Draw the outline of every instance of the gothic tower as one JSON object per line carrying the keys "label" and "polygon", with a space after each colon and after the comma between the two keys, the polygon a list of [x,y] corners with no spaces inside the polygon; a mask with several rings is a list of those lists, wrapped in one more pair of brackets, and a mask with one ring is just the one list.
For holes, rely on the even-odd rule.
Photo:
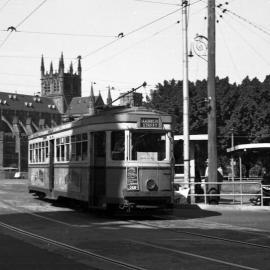
{"label": "gothic tower", "polygon": [[52,98],[53,101],[57,107],[60,113],[65,113],[73,97],[81,97],[81,58],[82,57],[78,56],[78,64],[77,73],[73,73],[73,65],[71,62],[69,70],[65,73],[64,66],[64,58],[62,53],[59,60],[58,71],[54,71],[52,61],[50,67],[50,72],[45,72],[44,59],[42,54],[41,61],[41,96],[46,97]]}

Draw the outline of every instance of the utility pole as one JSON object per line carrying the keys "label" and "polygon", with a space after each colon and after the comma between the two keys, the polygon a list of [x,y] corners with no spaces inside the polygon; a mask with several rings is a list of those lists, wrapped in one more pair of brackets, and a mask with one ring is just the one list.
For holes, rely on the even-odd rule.
{"label": "utility pole", "polygon": [[[207,89],[209,106],[208,111],[208,182],[217,182],[217,153],[216,132],[216,104],[215,81],[216,63],[215,54],[216,49],[215,38],[215,0],[208,0],[208,78]],[[207,191],[210,191],[211,189],[216,187],[216,185],[212,185],[210,184]]]}
{"label": "utility pole", "polygon": [[184,179],[185,183],[189,183],[190,179],[190,168],[189,145],[189,99],[188,76],[188,32],[187,11],[188,1],[182,0],[182,25],[183,47],[183,133],[184,143],[183,148],[184,170]]}

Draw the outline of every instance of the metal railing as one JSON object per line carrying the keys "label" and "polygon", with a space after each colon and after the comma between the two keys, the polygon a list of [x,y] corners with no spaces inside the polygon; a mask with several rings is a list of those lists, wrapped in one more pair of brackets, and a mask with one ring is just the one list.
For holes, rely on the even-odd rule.
{"label": "metal railing", "polygon": [[[252,204],[250,200],[252,198],[260,198],[260,204],[256,204],[263,206],[265,201],[270,201],[270,196],[263,193],[263,188],[269,188],[269,193],[270,195],[270,185],[262,185],[258,178],[254,182],[254,178],[242,179],[242,180],[234,178],[234,181],[226,180],[222,182],[205,182],[203,179],[202,182],[193,182],[189,183],[181,182],[178,184],[184,189],[194,190],[195,191],[201,188],[202,193],[198,193],[186,192],[188,200],[192,201],[192,198],[194,198],[196,203],[203,203],[208,204],[212,199],[217,199],[219,204],[233,204],[248,205]],[[217,194],[210,194],[206,192],[209,188],[209,185],[217,186],[219,191]],[[200,188],[196,188],[196,186],[200,186]],[[178,194],[182,192],[178,192]]]}

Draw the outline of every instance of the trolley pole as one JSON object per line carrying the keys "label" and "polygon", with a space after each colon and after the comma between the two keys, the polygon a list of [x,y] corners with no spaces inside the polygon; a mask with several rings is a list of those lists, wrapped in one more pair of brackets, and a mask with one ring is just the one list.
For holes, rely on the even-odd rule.
{"label": "trolley pole", "polygon": [[[190,181],[190,168],[189,145],[189,99],[188,76],[188,34],[187,27],[188,29],[187,16],[187,11],[188,1],[182,0],[182,33],[183,39],[182,37],[183,45],[183,133],[184,143],[183,148],[184,170],[184,179],[185,183],[189,183]],[[191,190],[191,194],[193,194],[192,190],[195,188],[192,185]]]}
{"label": "trolley pole", "polygon": [[[215,81],[216,63],[215,54],[216,49],[215,38],[215,0],[208,0],[208,78],[207,89],[209,106],[208,115],[208,159],[209,163],[208,172],[208,182],[217,182],[217,154],[216,131],[216,104]],[[211,185],[208,185],[208,191],[211,189]]]}

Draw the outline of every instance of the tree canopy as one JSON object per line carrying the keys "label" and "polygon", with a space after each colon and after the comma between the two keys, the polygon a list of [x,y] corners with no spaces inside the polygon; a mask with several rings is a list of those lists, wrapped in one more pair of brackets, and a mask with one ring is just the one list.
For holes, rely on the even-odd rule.
{"label": "tree canopy", "polygon": [[[249,143],[254,142],[270,142],[270,74],[262,82],[255,78],[251,80],[248,76],[240,84],[230,83],[228,77],[220,79],[216,77],[216,105],[218,156],[226,155],[226,150],[231,144],[231,133],[234,132],[235,144]],[[182,124],[183,118],[182,113],[183,109],[182,82],[173,79],[169,81],[165,80],[163,83],[159,83],[151,92],[147,99],[147,105],[153,108],[170,113],[175,115],[177,123],[175,133],[181,135],[183,131]],[[194,83],[189,81],[190,111],[190,134],[207,134],[207,115],[208,111],[207,92],[207,80],[198,80]]]}

